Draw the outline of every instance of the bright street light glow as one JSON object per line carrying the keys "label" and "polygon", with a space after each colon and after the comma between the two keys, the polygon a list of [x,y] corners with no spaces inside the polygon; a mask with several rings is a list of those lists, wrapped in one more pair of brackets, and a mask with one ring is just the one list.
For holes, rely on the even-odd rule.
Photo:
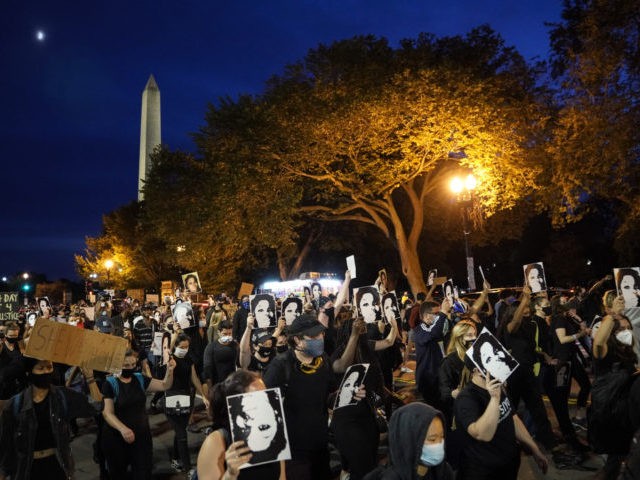
{"label": "bright street light glow", "polygon": [[111,269],[112,268],[114,264],[113,260],[109,259],[107,260],[106,260],[104,264],[107,269]]}
{"label": "bright street light glow", "polygon": [[477,181],[475,177],[471,174],[470,174],[466,177],[465,184],[465,188],[468,190],[473,190],[475,189],[477,185]]}
{"label": "bright street light glow", "polygon": [[29,274],[27,273],[23,273],[22,277],[23,277],[24,280],[27,280],[29,278]]}
{"label": "bright street light glow", "polygon": [[453,193],[458,194],[463,190],[463,184],[462,180],[458,177],[455,177],[451,180],[450,184],[450,188]]}

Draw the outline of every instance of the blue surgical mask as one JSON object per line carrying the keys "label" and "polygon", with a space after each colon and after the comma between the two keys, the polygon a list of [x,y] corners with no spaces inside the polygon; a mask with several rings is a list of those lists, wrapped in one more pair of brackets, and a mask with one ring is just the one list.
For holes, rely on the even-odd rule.
{"label": "blue surgical mask", "polygon": [[441,464],[444,460],[445,454],[444,442],[433,444],[423,444],[420,460],[422,464],[431,467]]}
{"label": "blue surgical mask", "polygon": [[242,307],[246,310],[249,310],[250,306],[250,303],[247,301],[241,303]]}
{"label": "blue surgical mask", "polygon": [[303,351],[306,354],[313,357],[318,357],[322,355],[324,351],[324,341],[323,337],[318,339],[305,339],[306,345]]}

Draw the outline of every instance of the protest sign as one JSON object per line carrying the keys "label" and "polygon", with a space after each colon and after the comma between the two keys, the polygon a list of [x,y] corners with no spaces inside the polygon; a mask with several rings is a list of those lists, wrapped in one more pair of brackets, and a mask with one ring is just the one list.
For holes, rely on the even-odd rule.
{"label": "protest sign", "polygon": [[253,292],[254,286],[254,285],[250,283],[242,282],[241,286],[239,290],[237,298],[240,299],[245,295],[249,296]]}
{"label": "protest sign", "polygon": [[99,371],[113,373],[120,373],[128,343],[126,339],[90,330],[81,329],[70,325],[54,322],[44,318],[39,318],[36,322],[28,342],[25,355],[42,360],[47,360],[68,365],[77,366]]}
{"label": "protest sign", "polygon": [[355,259],[354,255],[349,255],[351,256],[346,257],[347,269],[350,271],[351,275],[351,279],[356,279],[356,268]]}
{"label": "protest sign", "polygon": [[4,292],[0,294],[0,322],[10,322],[18,320],[19,301],[18,300],[18,292]]}

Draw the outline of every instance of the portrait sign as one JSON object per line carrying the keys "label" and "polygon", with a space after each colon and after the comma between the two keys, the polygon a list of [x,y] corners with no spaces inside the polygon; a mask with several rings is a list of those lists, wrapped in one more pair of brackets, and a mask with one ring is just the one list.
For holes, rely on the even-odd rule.
{"label": "portrait sign", "polygon": [[274,388],[230,396],[226,398],[231,429],[232,442],[243,440],[252,453],[251,459],[239,468],[244,468],[267,463],[291,459],[291,454],[285,419],[281,393],[279,388]]}
{"label": "portrait sign", "polygon": [[398,300],[395,291],[391,291],[383,295],[381,303],[382,307],[382,316],[385,322],[388,322],[388,316],[393,314],[393,317],[396,321],[399,326],[400,322],[400,310]]}
{"label": "portrait sign", "polygon": [[345,373],[341,382],[334,404],[334,410],[340,408],[351,405],[355,405],[359,402],[353,398],[355,393],[359,390],[364,380],[370,364],[366,363],[362,364],[355,364],[350,366]]}
{"label": "portrait sign", "polygon": [[280,317],[283,317],[287,326],[290,326],[296,318],[302,314],[303,310],[303,300],[298,297],[288,297],[282,301]]}
{"label": "portrait sign", "polygon": [[625,304],[625,309],[640,307],[640,267],[627,267],[623,268],[613,268],[615,282],[617,293],[623,297]]}
{"label": "portrait sign", "polygon": [[434,281],[437,277],[437,269],[430,269],[428,273],[426,285],[429,287],[433,286],[434,285]]}
{"label": "portrait sign", "polygon": [[387,292],[388,284],[388,279],[386,269],[381,269],[378,273],[377,281],[376,283],[379,287],[380,292],[383,293]]}
{"label": "portrait sign", "polygon": [[449,279],[442,284],[443,295],[444,299],[449,301],[451,305],[453,305],[454,299],[454,287],[453,280]]}
{"label": "portrait sign", "polygon": [[19,298],[18,292],[2,292],[0,295],[0,322],[14,322],[18,321],[19,317]]}
{"label": "portrait sign", "polygon": [[543,292],[547,290],[547,286],[545,276],[544,268],[542,262],[530,263],[532,264],[523,265],[523,268],[525,280],[525,285],[529,286],[532,293],[536,293]]}
{"label": "portrait sign", "polygon": [[172,314],[174,321],[184,330],[188,328],[196,326],[196,320],[194,316],[192,307],[190,303],[185,301],[175,304]]}
{"label": "portrait sign", "polygon": [[197,272],[193,272],[182,275],[184,290],[187,294],[195,294],[201,292],[201,286],[198,274]]}
{"label": "portrait sign", "polygon": [[473,345],[467,350],[466,355],[472,360],[474,364],[485,376],[488,374],[504,383],[519,365],[517,361],[489,330],[485,327],[481,331]]}
{"label": "portrait sign", "polygon": [[376,285],[371,285],[353,289],[354,301],[358,314],[362,316],[365,323],[374,323],[382,319],[381,302],[380,293]]}
{"label": "portrait sign", "polygon": [[44,296],[45,297],[39,297],[36,299],[38,307],[38,311],[40,316],[44,316],[47,309],[49,313],[52,313],[50,301],[48,297]]}
{"label": "portrait sign", "polygon": [[277,325],[276,310],[276,303],[274,295],[270,294],[263,294],[250,295],[250,313],[254,316],[255,320],[254,328],[275,328]]}

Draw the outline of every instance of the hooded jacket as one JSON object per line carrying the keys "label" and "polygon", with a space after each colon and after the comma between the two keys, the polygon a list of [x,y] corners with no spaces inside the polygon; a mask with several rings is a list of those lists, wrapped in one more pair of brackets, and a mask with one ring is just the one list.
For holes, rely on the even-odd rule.
{"label": "hooded jacket", "polygon": [[418,475],[417,469],[420,464],[420,459],[425,438],[429,427],[433,419],[437,416],[443,421],[443,429],[446,425],[443,415],[437,410],[426,404],[416,402],[404,406],[395,411],[390,420],[388,436],[389,442],[389,462],[387,466],[378,468],[366,476],[365,480],[381,479],[386,480],[417,480],[422,479],[445,480],[454,480],[453,472],[446,460],[439,465],[429,468],[426,476],[422,477]]}

